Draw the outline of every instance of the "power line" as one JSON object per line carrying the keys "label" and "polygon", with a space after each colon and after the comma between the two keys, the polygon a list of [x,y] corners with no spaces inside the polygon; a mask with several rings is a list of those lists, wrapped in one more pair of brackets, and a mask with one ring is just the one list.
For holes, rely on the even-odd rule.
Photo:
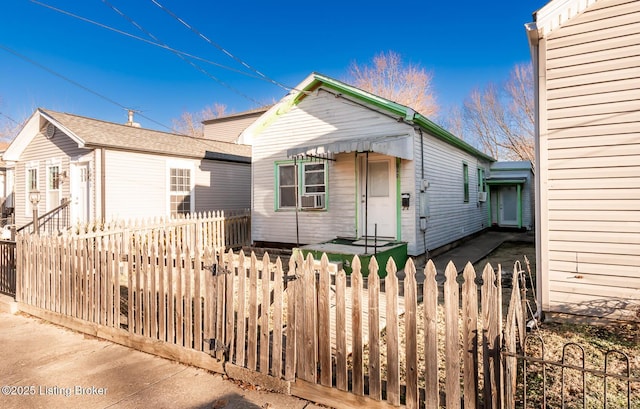
{"label": "power line", "polygon": [[21,123],[17,121],[10,116],[2,112],[0,112],[0,115],[6,118],[11,121],[17,125],[21,125]]}
{"label": "power line", "polygon": [[[131,109],[106,96],[65,76],[42,64],[4,45],[0,44],[0,48],[48,72],[53,75],[58,77],[100,98],[125,110],[128,111]],[[142,117],[156,124],[173,132],[173,129],[143,114],[136,110],[137,113]]]}
{"label": "power line", "polygon": [[[194,68],[233,92],[254,103],[258,106],[262,105],[261,103],[218,78],[214,76],[201,67],[190,60],[180,53],[174,52],[175,55]],[[137,23],[137,22],[114,6],[107,0],[102,0],[102,2],[128,21],[159,44],[167,48],[169,48],[164,42],[160,41],[157,37]]]}
{"label": "power line", "polygon": [[277,86],[281,87],[287,92],[294,89],[294,88],[286,86],[262,73],[247,63],[224,48],[219,44],[210,39],[194,27],[190,25],[170,10],[165,7],[156,0],[151,0],[151,2],[182,24],[198,36],[228,56],[266,80]]}
{"label": "power line", "polygon": [[109,26],[98,22],[72,13],[35,0],[29,0],[35,4],[57,12],[97,26],[133,39],[147,43],[190,58],[227,70],[256,79],[265,80],[262,77],[218,63],[212,61],[171,47],[167,45],[151,41],[146,39]]}

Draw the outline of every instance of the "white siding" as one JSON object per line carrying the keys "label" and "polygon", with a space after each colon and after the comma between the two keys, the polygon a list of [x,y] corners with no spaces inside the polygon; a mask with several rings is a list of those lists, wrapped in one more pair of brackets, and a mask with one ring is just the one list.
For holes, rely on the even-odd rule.
{"label": "white siding", "polygon": [[145,218],[166,215],[168,208],[167,202],[168,197],[166,157],[120,151],[105,151],[105,204],[106,209],[105,220],[120,219]]}
{"label": "white siding", "polygon": [[204,137],[213,140],[235,143],[241,133],[259,117],[259,112],[257,114],[245,117],[224,120],[220,119],[212,123],[206,123],[204,126]]}
{"label": "white siding", "polygon": [[[362,107],[345,99],[321,91],[307,97],[285,114],[280,116],[274,121],[253,140],[252,197],[252,239],[256,241],[290,243],[296,243],[295,211],[275,211],[275,161],[287,160],[286,150],[290,148],[334,141],[365,137],[413,134],[412,128],[384,115]],[[298,214],[300,229],[300,243],[313,243],[341,236],[355,236],[357,215],[356,164],[355,153],[336,155],[336,162],[329,162],[329,194],[326,211],[303,211]]]}
{"label": "white siding", "polygon": [[106,161],[105,183],[106,189],[106,219],[123,218],[143,218],[167,215],[169,211],[169,189],[168,170],[172,163],[178,163],[192,169],[196,173],[191,177],[195,177],[193,196],[195,213],[218,210],[247,209],[250,205],[250,165],[230,162],[177,158],[147,154],[118,151],[108,151],[105,153]]}
{"label": "white siding", "polygon": [[[429,184],[427,191],[429,203],[429,216],[427,220],[426,242],[429,251],[479,231],[488,226],[488,202],[478,202],[477,187],[477,168],[482,167],[488,175],[489,164],[430,135],[425,134],[424,148],[425,152],[424,158],[425,176]],[[469,175],[469,202],[464,202],[463,162],[468,165]],[[418,190],[422,173],[418,163],[416,167],[416,186]],[[422,232],[418,231],[418,251],[423,250]],[[419,153],[415,157],[416,162],[420,160]],[[420,144],[418,139],[415,144]]]}
{"label": "white siding", "polygon": [[[275,211],[275,161],[286,160],[287,149],[362,137],[409,135],[414,138],[414,160],[401,160],[398,170],[400,177],[400,193],[410,193],[410,208],[400,209],[400,239],[408,242],[408,253],[416,256],[425,252],[425,246],[431,250],[488,227],[488,209],[486,204],[479,204],[477,200],[477,169],[479,165],[488,171],[489,164],[431,135],[424,133],[424,155],[420,154],[421,143],[419,134],[411,126],[342,98],[321,91],[305,98],[296,106],[270,123],[253,141],[252,240],[260,242],[296,243],[295,211]],[[357,184],[357,154],[337,154],[335,162],[329,162],[329,194],[327,211],[303,211],[298,214],[300,243],[310,243],[333,239],[339,236],[360,236],[357,225],[360,193]],[[430,215],[425,236],[419,227],[420,189],[423,169],[417,165],[424,159],[424,174],[430,185],[428,190]],[[463,161],[469,165],[469,203],[463,202]],[[390,211],[389,217],[397,217],[394,212]]]}
{"label": "white siding", "polygon": [[[26,182],[25,175],[26,163],[34,161],[38,161],[38,181],[41,194],[41,200],[38,206],[39,212],[41,214],[46,211],[46,205],[47,159],[55,158],[60,160],[61,165],[60,172],[66,172],[69,176],[69,158],[81,156],[91,153],[91,150],[78,148],[77,144],[60,131],[56,129],[53,139],[47,139],[43,134],[39,132],[25,149],[16,165],[15,176],[15,223],[19,227],[32,221],[32,217],[26,214],[26,203],[28,199],[26,196]],[[61,198],[70,198],[69,181],[68,177],[61,186]],[[94,201],[95,195],[92,191],[91,197]],[[95,209],[94,205],[91,209]]]}
{"label": "white siding", "polygon": [[196,164],[195,203],[195,212],[203,212],[217,210],[250,209],[251,164],[228,162],[203,160],[200,164]]}
{"label": "white siding", "polygon": [[541,43],[541,142],[540,174],[542,193],[541,214],[545,226],[541,231],[541,262],[538,267],[543,275],[543,307],[546,311],[575,313],[603,317],[639,319],[640,279],[640,166],[640,53],[640,1],[618,0],[603,0],[554,31]]}

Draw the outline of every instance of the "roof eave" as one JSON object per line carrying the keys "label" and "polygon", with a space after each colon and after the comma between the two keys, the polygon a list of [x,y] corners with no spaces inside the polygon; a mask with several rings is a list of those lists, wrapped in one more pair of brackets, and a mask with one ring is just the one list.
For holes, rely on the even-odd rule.
{"label": "roof eave", "polygon": [[[369,104],[385,110],[394,115],[396,115],[407,121],[417,124],[433,135],[475,156],[494,163],[496,160],[480,151],[444,129],[412,109],[403,105],[396,103],[344,84],[318,74],[314,74],[315,81],[309,84],[308,88],[317,88],[319,83],[325,86],[341,93],[358,99]],[[296,101],[303,99],[296,96]]]}
{"label": "roof eave", "polygon": [[447,131],[427,118],[420,114],[416,114],[414,122],[426,130],[432,135],[478,158],[486,160],[490,162],[495,162],[496,159],[478,150],[471,145]]}
{"label": "roof eave", "polygon": [[479,158],[492,162],[496,160],[465,142],[410,108],[333,79],[313,72],[297,88],[297,93],[291,94],[263,115],[263,120],[256,121],[254,125],[258,130],[267,125],[270,121],[271,116],[281,114],[278,105],[296,105],[305,98],[308,94],[323,86],[343,95],[359,100],[369,105],[383,110],[392,115],[396,116],[410,124],[416,124],[434,136]]}
{"label": "roof eave", "polygon": [[79,148],[86,148],[86,141],[80,137],[49,114],[40,108],[38,108],[39,113],[49,122],[53,123],[56,127],[62,131],[70,138],[77,143]]}

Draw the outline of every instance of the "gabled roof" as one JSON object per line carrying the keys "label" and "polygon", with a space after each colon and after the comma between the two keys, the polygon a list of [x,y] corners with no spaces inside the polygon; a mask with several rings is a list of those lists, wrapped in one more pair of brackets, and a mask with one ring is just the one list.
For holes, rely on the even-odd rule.
{"label": "gabled roof", "polygon": [[79,147],[88,149],[103,148],[181,157],[216,159],[243,162],[250,162],[251,150],[249,146],[211,140],[146,129],[122,124],[113,123],[66,113],[57,112],[38,108],[30,118],[4,154],[4,159],[14,161],[18,160],[24,150],[46,123],[51,123],[77,143]]}
{"label": "gabled roof", "polygon": [[273,121],[274,117],[287,112],[292,106],[296,105],[314,91],[321,87],[333,90],[342,96],[346,96],[360,101],[373,109],[379,110],[398,118],[410,124],[417,125],[428,133],[452,145],[477,157],[493,162],[495,159],[477,149],[409,107],[389,100],[321,74],[317,73],[312,73],[300,84],[277,104],[264,114],[261,118],[247,129],[258,134],[263,128]]}
{"label": "gabled roof", "polygon": [[248,117],[256,117],[261,115],[274,105],[267,105],[262,107],[261,107],[237,113],[233,113],[231,114],[209,119],[203,120],[202,123],[206,125],[208,124],[236,120]]}

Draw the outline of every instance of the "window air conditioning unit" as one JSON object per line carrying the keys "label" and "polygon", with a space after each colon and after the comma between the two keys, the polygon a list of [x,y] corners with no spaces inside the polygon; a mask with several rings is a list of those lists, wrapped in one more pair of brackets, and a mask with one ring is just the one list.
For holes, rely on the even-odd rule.
{"label": "window air conditioning unit", "polygon": [[303,195],[301,198],[301,207],[304,209],[320,209],[324,208],[324,203],[325,195]]}
{"label": "window air conditioning unit", "polygon": [[487,200],[487,192],[478,192],[478,201],[481,202],[486,202]]}

